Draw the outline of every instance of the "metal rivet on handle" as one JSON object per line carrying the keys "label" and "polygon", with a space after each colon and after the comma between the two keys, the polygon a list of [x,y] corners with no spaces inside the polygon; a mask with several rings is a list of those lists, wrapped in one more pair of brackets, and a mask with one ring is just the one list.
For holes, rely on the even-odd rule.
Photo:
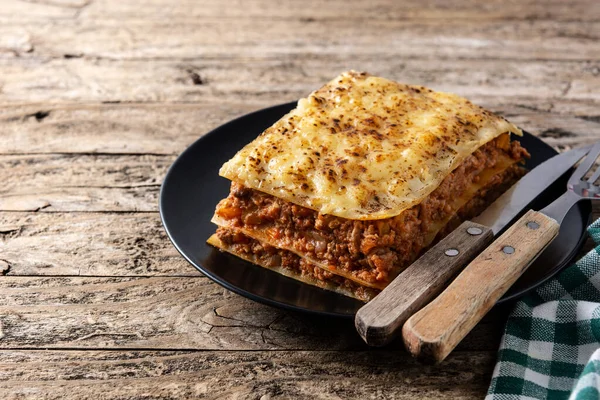
{"label": "metal rivet on handle", "polygon": [[514,247],[510,246],[504,246],[502,250],[505,254],[513,254],[515,251]]}
{"label": "metal rivet on handle", "polygon": [[477,227],[470,227],[467,229],[467,233],[474,236],[479,235],[483,233],[483,230]]}
{"label": "metal rivet on handle", "polygon": [[528,221],[526,225],[529,229],[535,230],[539,228],[541,226],[536,222],[532,221]]}
{"label": "metal rivet on handle", "polygon": [[450,249],[445,250],[445,255],[450,256],[448,257],[453,257],[458,255],[459,254],[459,250],[454,248],[450,248]]}

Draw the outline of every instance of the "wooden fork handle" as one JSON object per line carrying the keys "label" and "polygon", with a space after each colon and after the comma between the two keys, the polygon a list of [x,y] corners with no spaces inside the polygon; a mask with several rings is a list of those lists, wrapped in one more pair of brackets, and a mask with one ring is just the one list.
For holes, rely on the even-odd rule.
{"label": "wooden fork handle", "polygon": [[438,295],[445,287],[461,270],[467,264],[493,240],[493,234],[491,228],[469,221],[465,221],[451,233],[424,254],[399,275],[379,294],[372,300],[359,309],[355,317],[355,325],[358,332],[368,345],[375,346],[382,346],[387,344],[400,334],[401,327],[410,316]]}
{"label": "wooden fork handle", "polygon": [[471,330],[521,275],[535,258],[542,252],[558,233],[559,225],[555,220],[539,212],[529,211],[469,264],[445,290],[433,301],[407,320],[402,329],[403,341],[408,351],[414,356],[426,362],[441,362]]}

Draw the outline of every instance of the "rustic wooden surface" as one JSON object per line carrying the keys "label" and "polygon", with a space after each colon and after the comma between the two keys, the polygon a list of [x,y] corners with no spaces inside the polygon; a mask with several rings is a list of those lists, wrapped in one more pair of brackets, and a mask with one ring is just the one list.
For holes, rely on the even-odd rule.
{"label": "rustic wooden surface", "polygon": [[463,95],[501,114],[561,150],[600,139],[600,3],[594,0],[525,2],[455,0],[449,1],[273,1],[259,0],[235,1],[0,0],[0,275],[0,398],[111,398],[304,399],[481,398],[487,389],[507,308],[495,308],[439,367],[423,366],[412,360],[397,342],[381,350],[369,350],[353,330],[352,324],[299,315],[253,303],[210,282],[181,259],[164,234],[157,211],[157,198],[164,173],[179,153],[204,133],[234,117],[259,108],[298,99],[345,69],[352,68]]}

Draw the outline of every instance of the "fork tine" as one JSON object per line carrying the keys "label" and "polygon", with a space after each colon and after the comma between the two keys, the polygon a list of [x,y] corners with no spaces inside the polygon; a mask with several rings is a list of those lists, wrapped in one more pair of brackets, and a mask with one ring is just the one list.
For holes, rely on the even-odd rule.
{"label": "fork tine", "polygon": [[597,158],[600,153],[600,142],[597,142],[591,149],[582,162],[571,176],[568,182],[569,185],[573,185],[579,183],[577,182],[581,180],[594,164]]}
{"label": "fork tine", "polygon": [[600,177],[600,165],[596,170],[592,176],[588,181],[589,183],[593,185]]}

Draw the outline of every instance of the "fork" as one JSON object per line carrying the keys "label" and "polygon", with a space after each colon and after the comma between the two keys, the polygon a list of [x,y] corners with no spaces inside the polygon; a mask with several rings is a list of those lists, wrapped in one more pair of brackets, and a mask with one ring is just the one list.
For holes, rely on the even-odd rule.
{"label": "fork", "polygon": [[590,150],[568,181],[566,192],[548,206],[539,211],[530,210],[524,215],[468,265],[438,297],[407,320],[402,329],[402,334],[405,346],[412,355],[426,362],[441,362],[484,316],[558,234],[561,223],[568,212],[576,203],[584,199],[600,199],[600,187],[594,183],[600,178],[600,168],[598,168],[589,179],[585,178],[600,154],[600,142],[597,142]]}

